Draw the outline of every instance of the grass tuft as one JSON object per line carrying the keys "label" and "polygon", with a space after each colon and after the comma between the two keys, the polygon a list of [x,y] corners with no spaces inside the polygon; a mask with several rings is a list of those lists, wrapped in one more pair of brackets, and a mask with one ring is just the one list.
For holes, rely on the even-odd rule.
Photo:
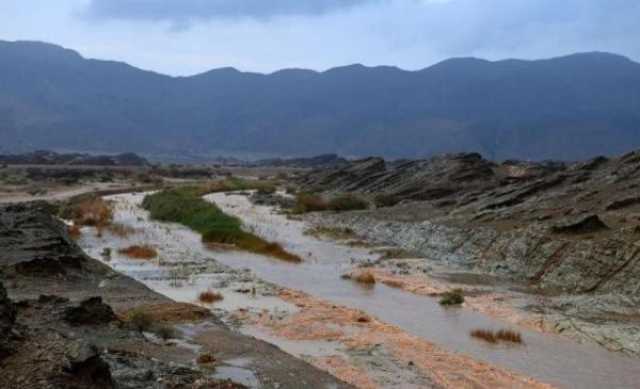
{"label": "grass tuft", "polygon": [[203,303],[207,304],[211,304],[215,302],[220,301],[224,299],[223,295],[218,292],[208,290],[201,292],[198,296],[198,300]]}
{"label": "grass tuft", "polygon": [[497,343],[498,339],[496,337],[494,332],[490,330],[479,329],[475,329],[471,331],[470,335],[475,338],[483,340],[489,343]]}
{"label": "grass tuft", "polygon": [[151,259],[156,258],[158,254],[156,250],[152,247],[147,245],[134,245],[129,247],[118,250],[119,253],[135,259]]}
{"label": "grass tuft", "polygon": [[126,317],[126,321],[137,331],[142,332],[150,330],[153,324],[152,316],[147,313],[139,310],[134,310]]}
{"label": "grass tuft", "polygon": [[197,361],[198,364],[203,365],[213,364],[216,362],[216,358],[210,353],[203,353],[198,356]]}
{"label": "grass tuft", "polygon": [[320,196],[315,194],[301,192],[296,195],[296,202],[293,208],[293,213],[298,214],[306,213],[311,212],[317,212],[324,211],[328,209],[328,205],[327,201]]}
{"label": "grass tuft", "polygon": [[177,189],[167,190],[146,196],[143,202],[143,207],[149,211],[152,219],[183,224],[200,233],[205,244],[226,244],[233,245],[242,250],[270,256],[291,262],[301,262],[301,258],[294,254],[288,252],[277,243],[269,242],[253,234],[242,230],[240,220],[223,212],[216,205],[201,198],[204,188],[186,187]]}
{"label": "grass tuft", "polygon": [[376,283],[376,279],[373,273],[369,271],[361,271],[352,276],[353,280],[359,283],[372,285]]}
{"label": "grass tuft", "polygon": [[497,343],[501,341],[519,344],[523,343],[522,339],[521,334],[512,330],[504,329],[497,331],[488,330],[484,329],[475,329],[470,332],[470,336],[475,338],[480,339],[493,344]]}
{"label": "grass tuft", "polygon": [[345,194],[334,197],[330,200],[327,206],[330,210],[339,212],[346,211],[359,210],[363,210],[368,209],[368,203],[363,199],[354,195],[350,194]]}
{"label": "grass tuft", "polygon": [[100,228],[108,225],[112,222],[113,216],[113,210],[111,204],[100,197],[86,197],[80,199],[76,202],[68,206],[64,211],[63,217],[73,220],[74,225],[83,226],[92,226]]}
{"label": "grass tuft", "polygon": [[512,330],[504,329],[500,330],[496,333],[496,338],[503,341],[520,344],[523,343],[522,339],[521,334]]}
{"label": "grass tuft", "polygon": [[457,288],[443,293],[439,302],[442,305],[446,306],[461,305],[464,301],[464,293],[462,289]]}

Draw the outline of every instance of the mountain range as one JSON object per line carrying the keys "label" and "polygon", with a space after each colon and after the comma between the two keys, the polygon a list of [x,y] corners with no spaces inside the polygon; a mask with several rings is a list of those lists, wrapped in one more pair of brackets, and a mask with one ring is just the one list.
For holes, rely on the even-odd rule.
{"label": "mountain range", "polygon": [[544,60],[505,60],[493,62],[474,58],[449,59],[419,71],[407,71],[395,67],[351,65],[320,72],[291,68],[268,74],[242,72],[232,68],[222,68],[189,77],[173,77],[139,69],[124,63],[83,58],[77,52],[44,42],[0,42],[0,153],[45,149],[110,152],[129,151],[162,155],[212,155],[219,152],[237,152],[281,156],[301,156],[324,153],[336,153],[347,156],[379,155],[391,158],[422,157],[445,152],[476,151],[491,159],[579,159],[601,154],[618,154],[640,146],[640,64],[622,56],[606,53],[582,53]]}

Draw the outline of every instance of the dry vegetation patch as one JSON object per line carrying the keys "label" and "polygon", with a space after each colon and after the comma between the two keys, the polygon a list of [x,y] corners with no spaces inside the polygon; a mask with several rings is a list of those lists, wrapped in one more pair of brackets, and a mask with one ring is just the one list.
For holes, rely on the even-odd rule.
{"label": "dry vegetation patch", "polygon": [[293,209],[293,213],[299,214],[303,213],[324,211],[328,209],[328,202],[323,198],[319,195],[307,193],[298,193],[296,196],[296,202]]}
{"label": "dry vegetation patch", "polygon": [[364,271],[360,271],[351,276],[351,279],[359,283],[372,285],[376,283],[376,279],[372,271],[364,270]]}
{"label": "dry vegetation patch", "polygon": [[442,293],[441,298],[439,302],[441,305],[448,306],[459,305],[463,304],[465,300],[464,296],[464,292],[461,288],[458,288]]}
{"label": "dry vegetation patch", "polygon": [[493,344],[497,343],[501,341],[519,344],[523,343],[522,339],[521,334],[512,330],[502,329],[498,331],[494,331],[485,329],[475,329],[470,332],[470,336]]}
{"label": "dry vegetation patch", "polygon": [[155,248],[148,245],[135,245],[124,248],[118,250],[119,253],[134,259],[147,259],[145,260],[156,258],[158,254]]}
{"label": "dry vegetation patch", "polygon": [[220,301],[224,299],[223,295],[221,293],[210,290],[209,290],[201,292],[198,296],[198,300],[203,303],[208,304],[212,304],[216,302]]}
{"label": "dry vegetation patch", "polygon": [[201,365],[208,365],[216,363],[216,358],[210,353],[204,353],[199,355],[197,359],[197,363]]}
{"label": "dry vegetation patch", "polygon": [[92,226],[100,228],[108,226],[113,221],[113,209],[111,204],[100,197],[93,196],[79,199],[75,202],[69,205],[63,212],[63,217],[73,220],[74,225],[83,226]]}

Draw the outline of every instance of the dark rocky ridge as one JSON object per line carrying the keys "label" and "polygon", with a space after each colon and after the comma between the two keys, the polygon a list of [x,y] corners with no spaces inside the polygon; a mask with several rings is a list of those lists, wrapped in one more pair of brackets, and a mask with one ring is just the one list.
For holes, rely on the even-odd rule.
{"label": "dark rocky ridge", "polygon": [[353,162],[345,167],[315,170],[298,179],[302,189],[337,192],[356,192],[369,197],[382,193],[394,196],[402,202],[394,207],[354,213],[349,216],[333,216],[337,219],[351,219],[356,229],[366,235],[401,244],[433,258],[516,278],[545,289],[579,293],[621,293],[640,301],[640,234],[640,203],[636,201],[640,185],[640,151],[609,159],[600,158],[578,163],[539,163],[508,161],[501,163],[487,161],[477,154],[445,155],[426,160],[391,162],[373,158]]}

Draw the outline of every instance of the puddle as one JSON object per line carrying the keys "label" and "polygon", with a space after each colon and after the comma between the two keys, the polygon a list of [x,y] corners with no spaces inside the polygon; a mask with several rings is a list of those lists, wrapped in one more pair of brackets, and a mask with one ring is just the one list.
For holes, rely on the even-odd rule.
{"label": "puddle", "polygon": [[[243,252],[211,252],[202,246],[199,236],[186,228],[175,224],[161,224],[146,220],[146,213],[136,207],[145,194],[125,194],[108,197],[116,202],[115,220],[139,228],[141,232],[124,240],[107,236],[99,239],[90,233],[84,234],[79,243],[92,257],[101,258],[100,253],[105,246],[129,245],[133,243],[152,243],[161,254],[154,263],[143,263],[119,256],[115,249],[110,263],[117,269],[143,282],[155,290],[179,301],[194,302],[198,292],[212,285],[225,288],[225,300],[212,306],[232,310],[238,307],[286,311],[297,309],[274,297],[253,299],[250,295],[232,292],[237,286],[220,269],[208,268],[207,258],[215,257],[217,261],[235,269],[249,268],[260,278],[287,288],[300,290],[316,297],[349,307],[363,310],[385,322],[398,326],[407,332],[439,345],[449,351],[464,353],[480,360],[504,367],[547,383],[566,388],[637,388],[640,381],[640,363],[636,360],[589,345],[581,345],[559,336],[522,331],[526,346],[512,347],[502,345],[494,346],[471,339],[468,334],[474,328],[500,329],[508,326],[483,314],[463,309],[443,309],[434,298],[416,295],[379,284],[371,288],[362,288],[358,284],[340,279],[340,275],[352,269],[352,259],[375,259],[369,248],[349,247],[305,235],[305,224],[274,213],[269,207],[252,205],[245,196],[215,194],[205,197],[215,202],[224,210],[241,218],[249,229],[269,240],[280,242],[287,249],[303,257],[304,263],[294,264]],[[198,268],[197,275],[184,280],[181,287],[173,286],[171,274],[179,273],[180,265],[184,266],[183,273]],[[251,379],[243,368],[231,366],[225,373],[235,380]],[[290,347],[293,354],[300,355],[311,352],[315,345],[284,344],[283,348]],[[242,285],[251,285],[251,277],[247,272],[247,279],[242,281]],[[340,352],[336,349],[328,343],[326,352]],[[267,340],[268,335],[256,333],[256,337]],[[280,345],[284,341],[278,338],[276,343]]]}

